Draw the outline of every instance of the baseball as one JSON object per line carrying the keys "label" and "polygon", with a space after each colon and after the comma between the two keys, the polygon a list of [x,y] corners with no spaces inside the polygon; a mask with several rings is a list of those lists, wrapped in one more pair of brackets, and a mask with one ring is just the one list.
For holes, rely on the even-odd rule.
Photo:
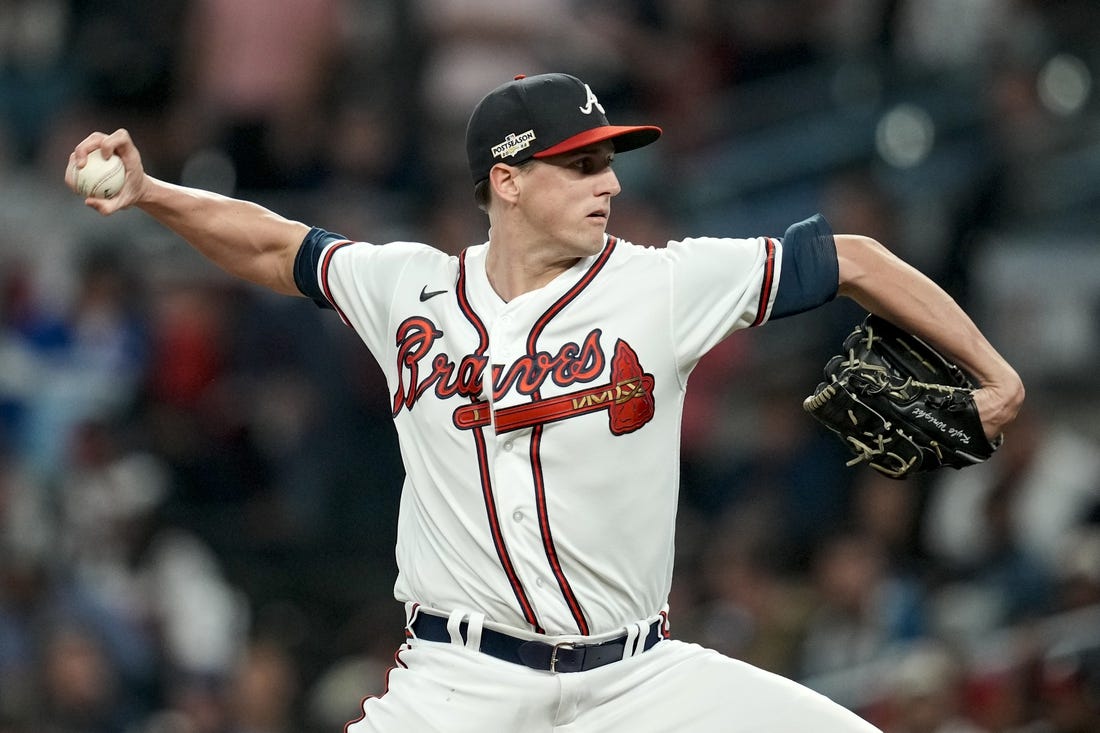
{"label": "baseball", "polygon": [[85,197],[102,198],[110,199],[120,191],[125,181],[125,169],[120,156],[113,155],[105,160],[98,149],[89,153],[85,165],[75,169],[74,178],[77,193]]}

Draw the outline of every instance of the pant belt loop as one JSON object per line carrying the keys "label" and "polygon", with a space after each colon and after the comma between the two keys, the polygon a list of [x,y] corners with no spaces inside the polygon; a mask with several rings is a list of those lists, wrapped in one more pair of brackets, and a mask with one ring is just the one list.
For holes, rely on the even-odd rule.
{"label": "pant belt loop", "polygon": [[408,601],[404,603],[406,616],[406,637],[410,638],[414,637],[413,627],[419,615],[420,609],[420,604],[413,601]]}
{"label": "pant belt loop", "polygon": [[636,644],[640,634],[639,628],[639,624],[631,624],[626,627],[626,636],[623,649],[622,659],[626,659],[634,656]]}
{"label": "pant belt loop", "polygon": [[446,626],[450,639],[450,643],[462,646],[466,643],[461,634],[461,625],[466,615],[464,611],[456,609],[449,614]]}
{"label": "pant belt loop", "polygon": [[639,621],[631,626],[637,632],[632,645],[628,643],[627,648],[632,650],[628,656],[635,656],[645,651],[645,645],[652,625],[643,621]]}
{"label": "pant belt loop", "polygon": [[480,651],[480,647],[485,614],[478,612],[473,612],[469,614],[469,619],[467,629],[467,637],[465,645],[467,649],[475,652]]}

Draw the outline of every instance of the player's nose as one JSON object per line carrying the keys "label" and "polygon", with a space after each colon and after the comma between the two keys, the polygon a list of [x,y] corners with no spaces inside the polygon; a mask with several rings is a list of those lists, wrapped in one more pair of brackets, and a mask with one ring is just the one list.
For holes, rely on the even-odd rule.
{"label": "player's nose", "polygon": [[617,196],[621,191],[621,186],[616,174],[612,168],[608,166],[599,174],[597,195],[608,195],[612,197]]}

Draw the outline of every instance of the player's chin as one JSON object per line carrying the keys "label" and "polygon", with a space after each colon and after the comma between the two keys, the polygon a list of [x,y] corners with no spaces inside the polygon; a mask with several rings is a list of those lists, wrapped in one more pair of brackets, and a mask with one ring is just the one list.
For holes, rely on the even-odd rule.
{"label": "player's chin", "polygon": [[607,217],[602,217],[591,216],[586,218],[586,225],[584,235],[597,249],[602,249],[607,226]]}
{"label": "player's chin", "polygon": [[584,237],[578,244],[578,249],[582,251],[584,255],[592,255],[597,254],[603,250],[605,239],[604,231],[600,230],[598,234],[594,232]]}

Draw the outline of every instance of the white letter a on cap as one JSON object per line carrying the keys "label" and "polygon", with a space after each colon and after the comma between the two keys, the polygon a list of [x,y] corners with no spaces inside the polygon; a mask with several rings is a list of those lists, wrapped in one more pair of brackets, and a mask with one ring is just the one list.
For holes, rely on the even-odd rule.
{"label": "white letter a on cap", "polygon": [[599,110],[602,114],[606,114],[604,109],[591,89],[588,84],[584,84],[587,96],[586,103],[585,105],[579,108],[582,113],[587,114],[591,114],[594,107]]}

